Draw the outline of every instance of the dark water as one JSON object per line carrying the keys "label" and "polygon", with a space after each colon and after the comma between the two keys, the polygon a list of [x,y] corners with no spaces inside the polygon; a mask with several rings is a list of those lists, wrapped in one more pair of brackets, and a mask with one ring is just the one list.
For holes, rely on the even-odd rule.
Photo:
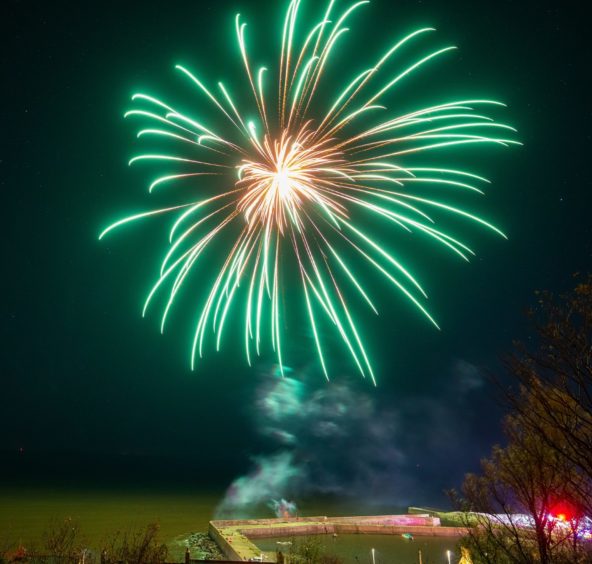
{"label": "dark water", "polygon": [[219,460],[210,461],[206,469],[221,468],[218,480],[201,469],[203,461],[159,457],[124,455],[82,455],[78,453],[5,453],[0,453],[0,542],[21,542],[26,546],[38,543],[52,520],[74,519],[78,522],[89,547],[97,548],[105,537],[118,531],[145,527],[148,523],[159,522],[162,539],[174,548],[179,538],[192,532],[205,531],[227,484],[232,478],[232,467]]}
{"label": "dark water", "polygon": [[[51,521],[55,519],[62,520],[69,517],[79,522],[88,546],[97,548],[105,537],[117,531],[143,527],[149,523],[157,521],[160,525],[161,538],[169,545],[171,556],[180,560],[184,551],[183,542],[190,532],[205,531],[223,494],[222,491],[197,491],[193,489],[165,491],[161,488],[93,488],[67,487],[63,485],[58,487],[0,487],[0,545],[5,541],[16,541],[28,546],[38,544]],[[421,548],[424,564],[446,563],[445,550],[454,550],[455,539],[417,539],[411,542],[398,537],[374,535],[345,535],[335,538],[327,536],[322,540],[329,550],[345,558],[347,563],[370,563],[371,548],[375,548],[375,564],[417,563],[417,552]],[[305,500],[301,505],[300,515],[377,514],[387,512],[401,512],[401,508],[366,506],[359,501]],[[264,539],[256,542],[265,550],[276,550],[278,539]],[[251,513],[250,517],[268,517],[272,515],[264,507]]]}
{"label": "dark water", "polygon": [[[454,558],[456,539],[425,537],[417,537],[412,541],[406,540],[399,536],[379,535],[340,535],[336,537],[323,535],[318,537],[326,552],[341,557],[346,564],[415,564],[419,562],[419,551],[421,551],[423,564],[448,564],[447,550],[451,550],[451,562],[457,562],[458,558]],[[283,537],[271,539],[259,539],[255,542],[262,550],[269,551],[281,550],[286,553],[290,548],[276,543],[281,542],[299,542],[298,538]]]}
{"label": "dark water", "polygon": [[[177,464],[173,461],[131,457],[81,459],[80,456],[40,456],[0,456],[0,546],[17,542],[29,547],[39,545],[51,521],[71,518],[79,523],[87,546],[97,548],[106,537],[120,530],[138,529],[158,521],[162,540],[169,545],[172,557],[180,560],[184,549],[183,541],[191,532],[206,531],[227,486],[237,471],[230,465],[221,464],[221,473],[206,479],[197,462],[193,465],[183,461]],[[424,541],[407,544],[397,537],[339,537],[333,546],[349,558],[358,555],[360,563],[373,546],[376,550],[376,564],[391,562],[413,562],[421,543],[426,542],[424,562],[446,562],[436,558],[455,542]],[[391,505],[370,505],[363,499],[317,498],[297,500],[300,516],[327,515],[362,515],[403,513],[407,508]],[[270,509],[264,506],[250,509],[238,517],[271,517]],[[219,461],[214,461],[209,466],[213,473]],[[400,560],[388,560],[395,553]],[[271,549],[277,546],[273,539]]]}
{"label": "dark water", "polygon": [[71,518],[79,523],[88,546],[97,548],[105,537],[119,530],[139,529],[154,521],[160,524],[161,537],[171,548],[175,554],[182,552],[178,545],[179,540],[191,532],[207,530],[208,523],[219,500],[219,494],[191,491],[175,491],[167,492],[156,489],[97,489],[69,488],[61,486],[57,488],[40,487],[0,488],[0,546],[3,541],[19,542],[27,546],[38,544],[51,521]]}

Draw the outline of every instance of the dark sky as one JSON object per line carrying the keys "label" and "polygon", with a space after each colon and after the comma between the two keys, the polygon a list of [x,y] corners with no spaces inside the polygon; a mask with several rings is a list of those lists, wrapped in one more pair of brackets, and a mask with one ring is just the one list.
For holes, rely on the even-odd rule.
{"label": "dark sky", "polygon": [[[258,55],[277,48],[281,7],[269,0],[134,2],[34,2],[10,0],[1,9],[2,58],[0,183],[3,201],[2,350],[0,393],[0,451],[149,455],[178,459],[185,456],[208,468],[192,477],[198,483],[217,475],[231,476],[247,466],[249,456],[274,447],[259,436],[253,414],[256,391],[270,360],[249,370],[240,350],[210,355],[197,373],[188,369],[188,336],[181,323],[161,337],[156,317],[142,321],[139,311],[161,254],[160,231],[147,222],[98,243],[98,231],[120,215],[151,207],[145,191],[147,174],[127,168],[127,159],[139,151],[134,142],[135,125],[122,120],[131,94],[141,88],[173,100],[183,81],[172,69],[181,60],[211,78],[242,86],[233,34],[233,14],[244,13]],[[375,0],[353,21],[351,42],[357,42],[350,64],[367,64],[404,32],[428,24],[439,29],[435,42],[458,44],[460,52],[425,71],[416,86],[443,95],[486,95],[509,103],[501,118],[517,126],[524,148],[473,154],[472,167],[494,180],[479,208],[510,235],[507,242],[473,228],[470,239],[479,256],[467,266],[427,244],[411,264],[429,292],[431,307],[444,330],[436,332],[398,299],[385,297],[382,317],[367,330],[381,386],[350,384],[377,403],[377,410],[399,413],[408,469],[426,467],[427,476],[439,474],[442,485],[452,485],[499,437],[499,412],[484,373],[501,371],[499,357],[510,350],[512,339],[526,337],[523,313],[537,288],[560,291],[570,286],[572,273],[589,271],[592,258],[589,165],[592,147],[591,52],[587,17],[564,2]],[[327,386],[320,376],[308,378],[308,386]],[[402,103],[409,105],[414,89],[402,90]],[[356,381],[344,368],[336,381]],[[341,61],[346,77],[349,61]]]}

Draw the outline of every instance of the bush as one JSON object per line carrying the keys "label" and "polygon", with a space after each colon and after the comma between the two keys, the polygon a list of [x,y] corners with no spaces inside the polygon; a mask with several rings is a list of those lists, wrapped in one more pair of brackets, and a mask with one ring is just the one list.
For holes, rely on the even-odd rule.
{"label": "bush", "polygon": [[305,537],[298,541],[293,538],[289,555],[290,557],[289,562],[296,564],[343,564],[343,562],[339,557],[327,553],[325,547],[322,543],[319,537],[314,536],[312,537]]}
{"label": "bush", "polygon": [[118,532],[103,543],[102,553],[105,554],[107,562],[124,562],[128,564],[159,564],[164,563],[168,554],[168,550],[165,544],[161,542],[158,536],[160,526],[156,523],[150,523],[145,529],[139,530],[130,530],[122,532]]}
{"label": "bush", "polygon": [[64,521],[52,520],[43,535],[43,553],[49,556],[55,556],[70,560],[74,562],[78,561],[84,549],[85,545],[81,532],[79,523],[71,518],[67,518]]}

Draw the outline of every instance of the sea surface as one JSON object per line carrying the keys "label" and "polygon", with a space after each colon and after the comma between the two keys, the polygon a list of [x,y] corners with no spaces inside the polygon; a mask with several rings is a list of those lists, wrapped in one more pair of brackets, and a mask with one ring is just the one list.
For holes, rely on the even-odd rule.
{"label": "sea surface", "polygon": [[[216,511],[228,486],[241,470],[232,460],[210,460],[206,457],[177,459],[157,457],[121,455],[105,456],[72,454],[12,453],[0,452],[0,550],[11,544],[19,543],[29,548],[42,547],[43,535],[53,523],[70,518],[79,524],[84,542],[90,548],[99,550],[106,538],[116,533],[142,529],[156,521],[160,527],[160,539],[169,546],[170,560],[182,561],[187,537],[193,532],[206,532],[210,520],[216,517]],[[422,550],[423,564],[447,563],[444,550],[454,550],[455,540],[429,539],[406,542],[399,537],[355,535],[323,538],[350,564],[402,564],[418,562],[418,549]],[[332,496],[316,496],[311,499],[295,499],[299,516],[319,516],[399,514],[406,512],[406,508],[392,504],[370,504],[367,500]],[[246,518],[274,517],[272,511],[264,503],[227,517]],[[270,539],[264,547],[276,550],[278,539]],[[367,560],[375,547],[375,561]]]}
{"label": "sea surface", "polygon": [[[218,504],[223,497],[224,491],[200,491],[188,488],[166,491],[162,488],[114,487],[95,488],[61,485],[55,487],[13,486],[0,485],[0,546],[7,541],[22,543],[26,546],[38,545],[51,522],[71,518],[78,522],[88,547],[99,548],[103,539],[116,532],[142,528],[151,522],[159,522],[162,540],[168,544],[171,557],[180,561],[184,550],[184,541],[191,532],[207,531],[208,521],[213,518]],[[375,535],[345,535],[335,538],[326,536],[322,542],[334,552],[343,557],[348,564],[368,563],[373,564],[414,563],[418,561],[418,550],[422,550],[423,564],[447,563],[445,550],[454,550],[456,539],[420,539],[410,542],[401,538]],[[404,508],[368,506],[354,500],[344,502],[333,499],[316,499],[302,501],[299,511],[301,516],[325,515],[400,513]],[[267,539],[256,541],[265,550],[276,550],[278,539]],[[272,516],[271,511],[264,507],[252,511],[251,517]],[[375,548],[374,563],[371,557],[371,548]]]}
{"label": "sea surface", "polygon": [[162,491],[159,487],[154,489],[93,488],[68,487],[61,485],[57,487],[28,487],[8,488],[0,486],[0,547],[3,540],[16,541],[26,546],[39,544],[44,533],[53,521],[71,518],[77,522],[89,547],[98,547],[106,537],[116,532],[143,528],[150,523],[159,522],[161,538],[177,553],[175,546],[191,532],[206,531],[222,493],[187,490]]}

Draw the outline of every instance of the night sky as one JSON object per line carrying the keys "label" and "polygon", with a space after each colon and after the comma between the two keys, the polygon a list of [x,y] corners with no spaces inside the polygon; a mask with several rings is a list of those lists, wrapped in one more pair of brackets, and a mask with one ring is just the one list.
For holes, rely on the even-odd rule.
{"label": "night sky", "polygon": [[[163,337],[158,330],[158,315],[142,320],[140,308],[159,265],[164,224],[144,222],[98,242],[98,232],[116,218],[154,205],[145,194],[149,172],[127,168],[128,159],[141,150],[134,138],[137,125],[122,120],[131,94],[140,89],[173,101],[186,93],[186,84],[172,68],[182,61],[212,80],[244,87],[233,31],[233,15],[239,10],[248,22],[255,53],[269,62],[277,47],[282,7],[269,0],[172,1],[168,2],[4,2],[0,18],[3,69],[0,174],[3,201],[2,354],[0,385],[0,450],[8,461],[1,472],[14,472],[23,457],[67,455],[83,468],[89,459],[150,459],[151,471],[190,460],[192,470],[183,479],[198,487],[224,483],[249,468],[249,456],[274,451],[274,443],[259,433],[255,403],[272,361],[268,357],[249,370],[241,349],[210,354],[196,373],[189,372],[189,335],[183,322],[173,323]],[[399,474],[419,488],[411,494],[422,500],[459,481],[500,438],[500,411],[486,374],[504,375],[500,358],[511,350],[512,340],[527,338],[524,314],[536,289],[568,290],[574,272],[589,272],[592,259],[589,164],[592,146],[592,112],[588,18],[564,2],[375,0],[353,19],[349,57],[340,61],[345,78],[366,63],[408,31],[429,24],[439,33],[428,45],[456,43],[461,49],[423,72],[420,79],[401,90],[400,101],[405,106],[433,91],[443,100],[457,95],[486,96],[505,101],[509,108],[497,116],[517,127],[525,147],[472,153],[469,167],[494,181],[477,208],[509,234],[509,242],[474,227],[467,234],[478,255],[469,265],[426,243],[409,263],[430,294],[430,307],[444,330],[436,331],[393,293],[381,295],[381,317],[368,323],[366,333],[380,383],[376,390],[343,365],[333,379],[373,402],[376,413],[396,418],[395,446],[404,454]],[[312,342],[302,344],[297,363],[311,389],[327,387],[321,375],[307,367],[315,362]],[[164,469],[156,478],[165,482],[172,478]]]}

